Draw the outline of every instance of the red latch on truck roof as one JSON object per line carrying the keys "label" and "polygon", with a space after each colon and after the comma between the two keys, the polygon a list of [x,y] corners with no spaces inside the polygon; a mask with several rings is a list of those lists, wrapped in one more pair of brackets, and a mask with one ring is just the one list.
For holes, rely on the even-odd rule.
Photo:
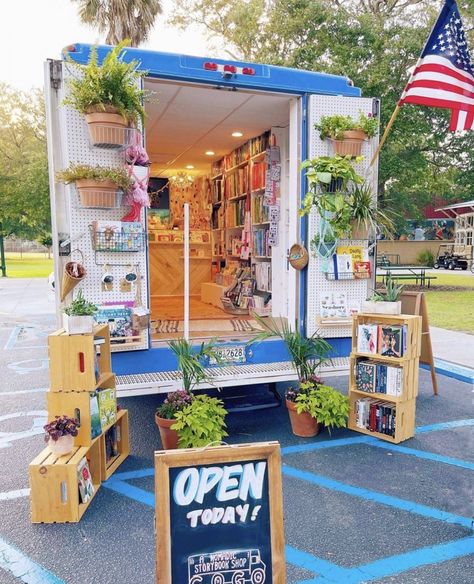
{"label": "red latch on truck roof", "polygon": [[250,67],[243,67],[243,68],[230,64],[219,65],[219,64],[212,62],[206,62],[202,65],[204,69],[210,71],[218,71],[222,73],[224,77],[229,77],[236,74],[251,75],[255,75],[256,73],[255,69]]}

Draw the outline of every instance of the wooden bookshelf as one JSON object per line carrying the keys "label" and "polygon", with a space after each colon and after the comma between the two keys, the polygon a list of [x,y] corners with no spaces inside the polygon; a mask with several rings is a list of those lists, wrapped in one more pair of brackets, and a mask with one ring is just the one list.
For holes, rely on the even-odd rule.
{"label": "wooden bookshelf", "polygon": [[[350,408],[348,427],[352,430],[369,435],[394,443],[399,443],[414,436],[415,430],[415,422],[416,400],[418,393],[419,360],[421,347],[421,317],[409,315],[355,314],[352,321],[352,350],[350,358],[349,400]],[[393,357],[382,355],[378,353],[366,353],[358,351],[358,340],[359,328],[361,324],[394,325],[401,325],[405,327],[406,335],[406,350],[401,357]],[[399,395],[361,390],[357,385],[356,373],[357,365],[359,361],[370,361],[377,364],[392,365],[399,367],[402,371],[402,381]],[[359,400],[373,400],[383,407],[393,408],[395,417],[395,430],[394,435],[376,431],[357,425],[358,409]]]}

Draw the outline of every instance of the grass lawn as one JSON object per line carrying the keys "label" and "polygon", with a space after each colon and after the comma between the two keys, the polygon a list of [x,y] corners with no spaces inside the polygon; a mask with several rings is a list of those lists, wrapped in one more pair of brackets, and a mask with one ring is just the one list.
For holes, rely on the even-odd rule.
{"label": "grass lawn", "polygon": [[20,253],[6,252],[6,262],[7,276],[11,278],[33,278],[37,277],[46,278],[53,270],[53,260],[47,258],[47,255],[43,253],[23,253],[21,258]]}

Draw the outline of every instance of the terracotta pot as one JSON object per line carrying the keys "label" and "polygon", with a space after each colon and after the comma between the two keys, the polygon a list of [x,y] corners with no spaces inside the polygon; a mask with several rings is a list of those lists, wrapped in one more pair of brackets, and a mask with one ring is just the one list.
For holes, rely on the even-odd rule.
{"label": "terracotta pot", "polygon": [[[88,125],[90,139],[93,146],[111,148],[121,148],[126,142],[126,130],[128,126],[127,120],[116,112],[104,111],[98,111],[85,114],[85,118]],[[108,108],[113,110],[115,108]]]}
{"label": "terracotta pot", "polygon": [[83,179],[76,181],[76,187],[79,193],[80,202],[82,207],[110,208],[117,206],[117,185],[110,180],[101,182],[87,179]]}
{"label": "terracotta pot", "polygon": [[318,434],[319,430],[319,425],[316,419],[312,417],[309,413],[304,413],[298,414],[296,410],[296,406],[294,402],[286,400],[286,405],[288,410],[293,433],[294,435],[302,437],[312,437]]}
{"label": "terracotta pot", "polygon": [[342,139],[338,140],[332,139],[334,153],[343,156],[349,155],[353,157],[358,156],[361,154],[363,142],[368,136],[362,130],[351,130],[344,132]]}
{"label": "terracotta pot", "polygon": [[170,449],[178,449],[178,434],[176,430],[171,429],[171,426],[177,421],[173,419],[166,419],[162,418],[155,414],[155,421],[157,426],[158,426],[162,443],[163,449],[167,450]]}
{"label": "terracotta pot", "polygon": [[74,437],[71,435],[60,436],[56,441],[49,437],[48,446],[52,453],[57,456],[63,456],[73,451],[74,445]]}
{"label": "terracotta pot", "polygon": [[352,221],[351,224],[351,239],[356,240],[363,240],[368,239],[368,230],[366,226],[363,222],[357,221]]}

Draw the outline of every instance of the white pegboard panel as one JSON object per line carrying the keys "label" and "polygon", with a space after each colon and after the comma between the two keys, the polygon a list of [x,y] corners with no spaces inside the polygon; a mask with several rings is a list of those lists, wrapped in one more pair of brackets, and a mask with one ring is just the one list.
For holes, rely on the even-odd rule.
{"label": "white pegboard panel", "polygon": [[[339,291],[347,293],[348,305],[356,304],[366,299],[374,285],[373,279],[363,280],[339,280],[333,281],[327,280],[321,269],[323,260],[314,257],[311,252],[308,267],[307,294],[307,315],[306,320],[307,334],[311,335],[318,331],[322,336],[330,338],[351,336],[351,326],[322,326],[315,321],[319,313],[319,305],[321,295]],[[322,116],[340,114],[358,118],[360,111],[373,114],[374,104],[374,99],[338,96],[314,95],[310,97],[308,116],[309,146],[309,158],[314,158],[318,156],[333,156],[330,140],[321,141],[318,131],[314,129],[314,124],[319,123]],[[365,178],[367,182],[373,186],[375,195],[377,191],[377,160],[371,168],[369,165],[378,143],[378,136],[364,142],[362,150],[363,161],[354,165],[357,172]],[[317,231],[320,219],[317,212],[313,210],[308,220],[308,243],[313,238]],[[349,242],[355,245],[367,245],[366,241],[355,241]],[[374,274],[373,259],[371,256],[372,268]],[[349,243],[344,240],[341,245]]]}
{"label": "white pegboard panel", "polygon": [[[83,254],[87,275],[74,292],[81,288],[86,298],[97,303],[134,301],[135,292],[120,292],[120,282],[131,267],[138,268],[141,278],[141,297],[144,305],[148,307],[148,291],[147,249],[137,252],[94,252],[92,248],[89,227],[94,220],[119,221],[127,212],[129,208],[125,206],[115,209],[89,209],[80,207],[77,191],[73,184],[65,188],[69,214],[69,225],[72,242],[71,250],[80,249]],[[62,106],[61,119],[62,144],[65,150],[63,159],[65,168],[72,163],[107,166],[121,166],[125,163],[123,151],[91,147],[87,126],[83,115],[69,107]],[[113,346],[114,351],[136,350],[148,348],[148,334],[144,331],[140,342]],[[112,291],[102,291],[101,282],[105,264],[111,266],[107,271],[114,276],[114,285]],[[67,81],[73,75],[77,75],[76,71],[71,72],[66,63],[63,67],[65,86],[65,91],[67,95]],[[146,231],[145,210],[141,211],[141,221]]]}

